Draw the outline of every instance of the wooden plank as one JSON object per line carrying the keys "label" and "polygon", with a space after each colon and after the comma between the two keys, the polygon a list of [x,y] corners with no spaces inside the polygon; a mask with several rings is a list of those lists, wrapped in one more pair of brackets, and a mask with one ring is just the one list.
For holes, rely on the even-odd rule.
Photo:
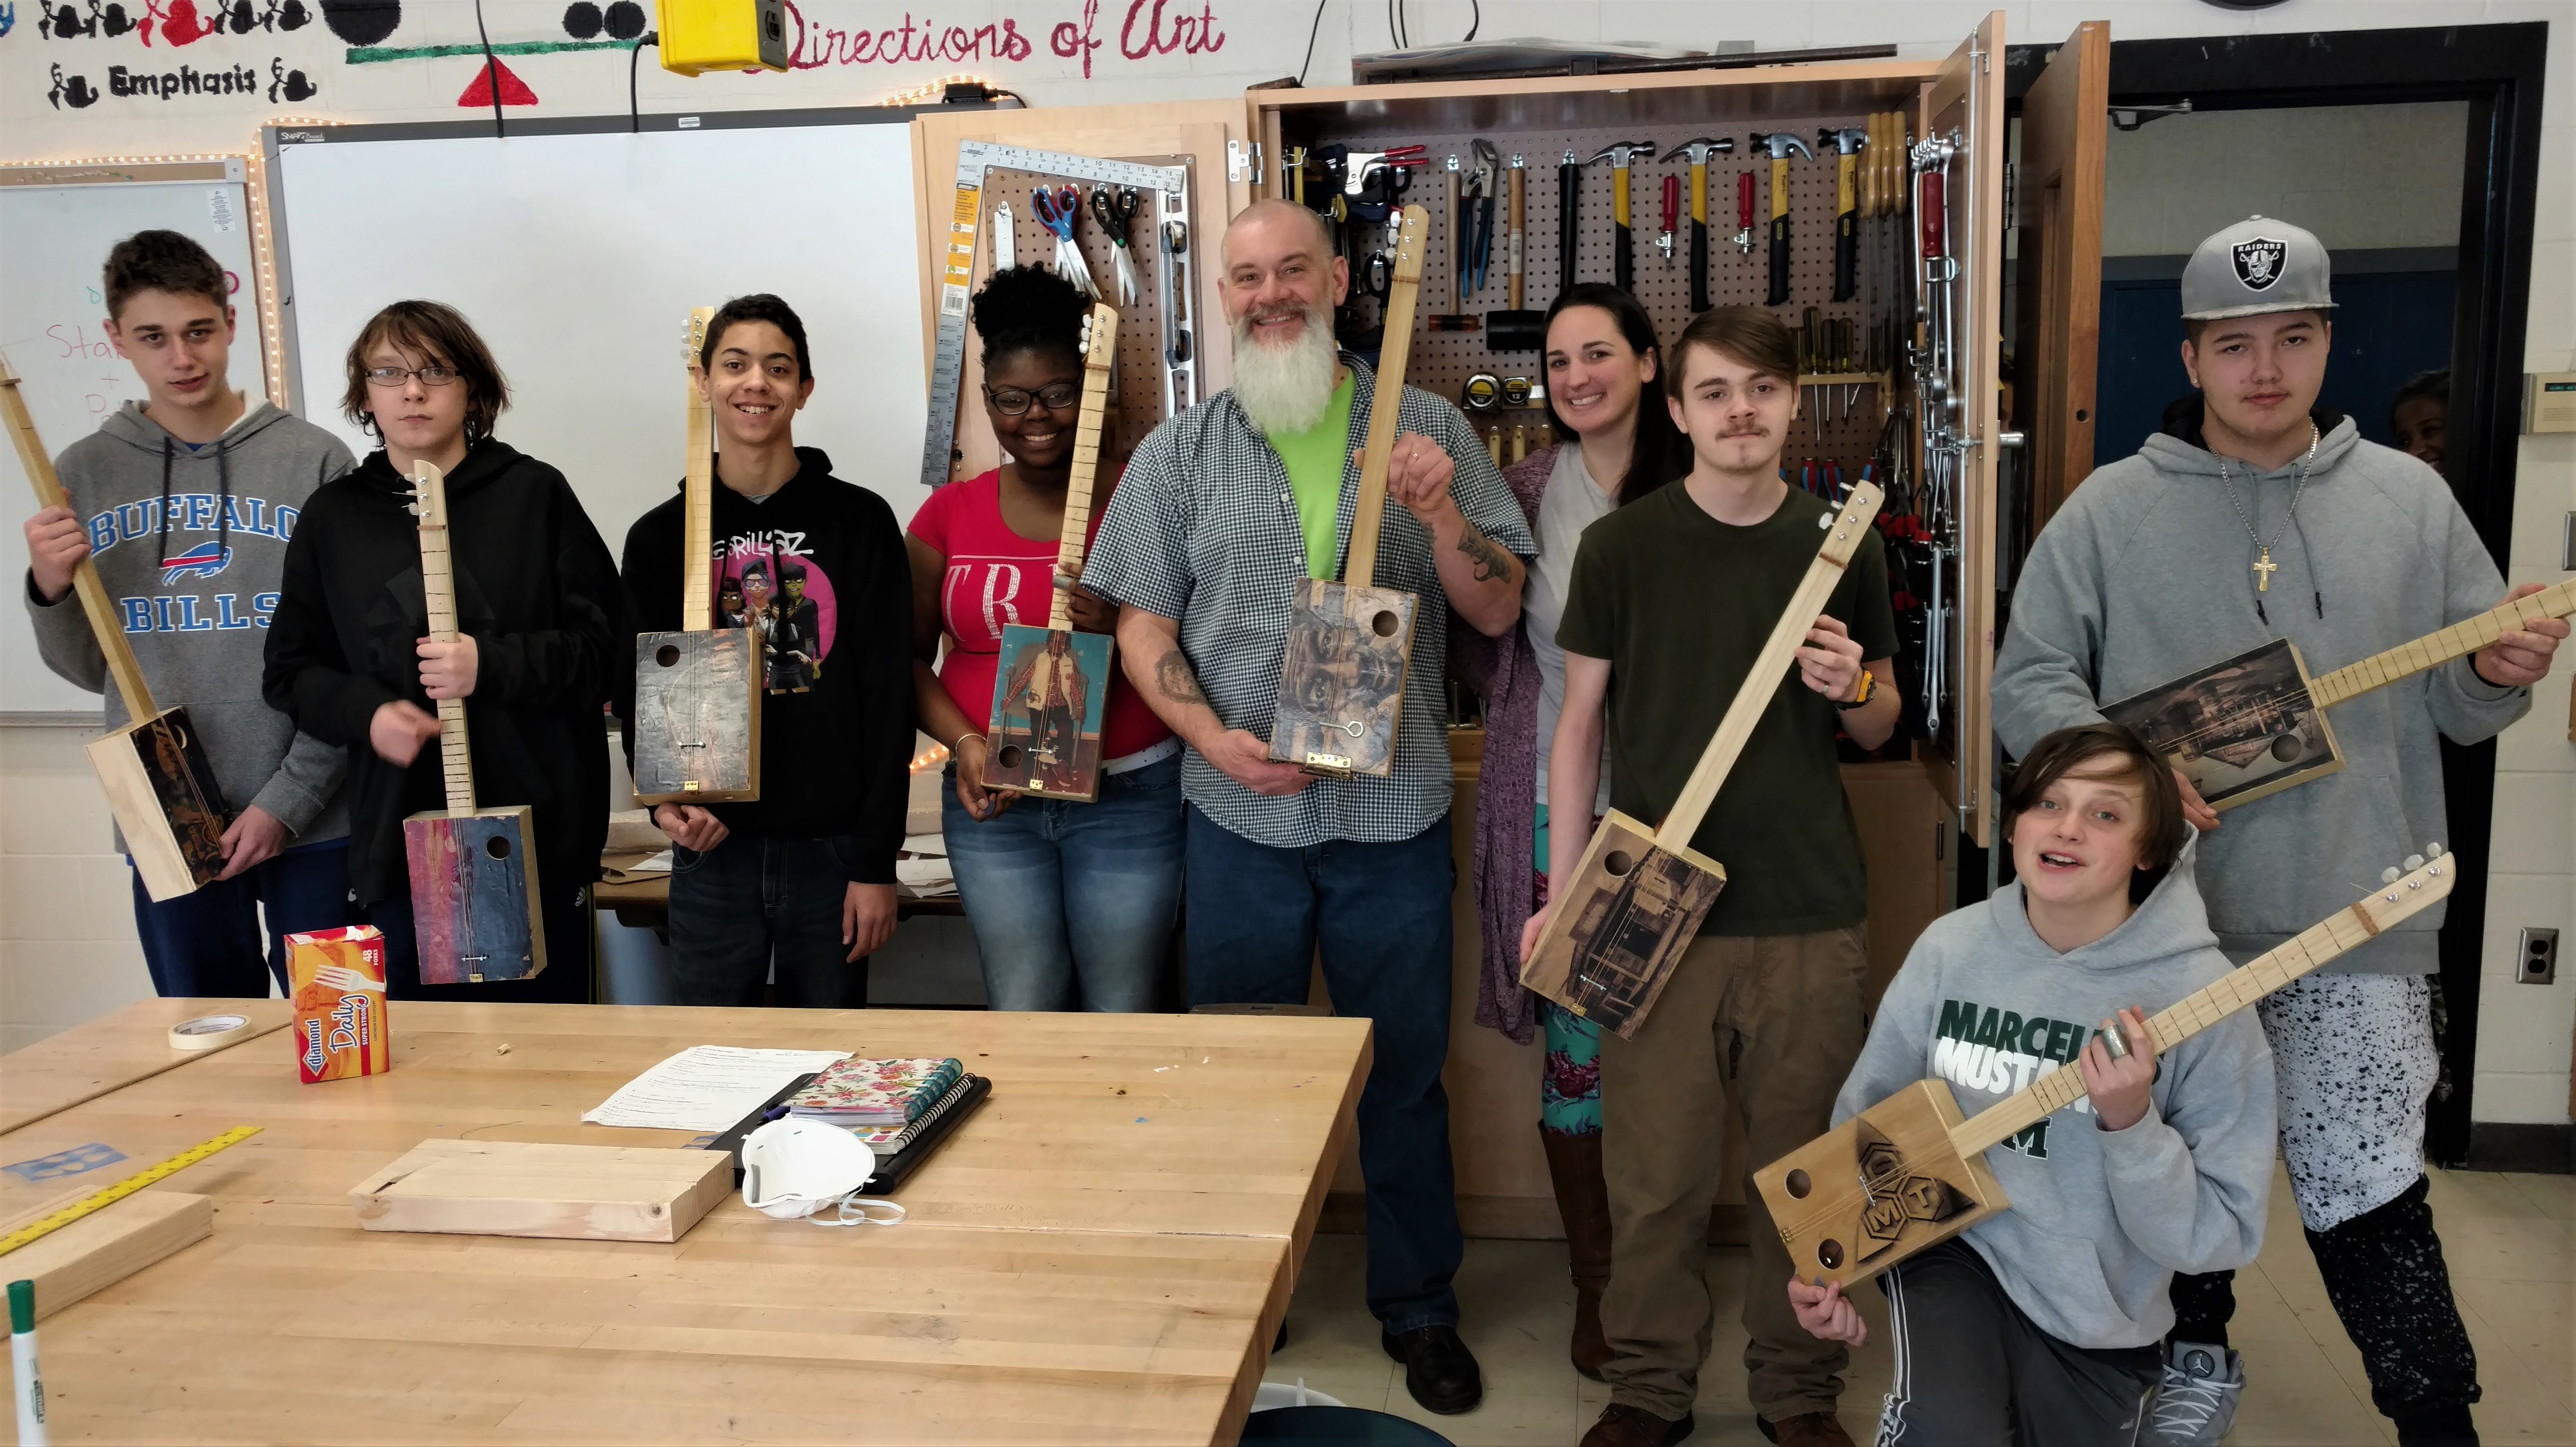
{"label": "wooden plank", "polygon": [[2031,491],[2030,533],[2034,537],[2092,468],[2100,317],[2102,234],[2108,125],[2109,23],[2088,20],[2054,54],[2023,100],[2018,186],[2021,197],[2018,287],[2018,422],[2025,432]]}
{"label": "wooden plank", "polygon": [[49,1234],[0,1258],[0,1273],[9,1280],[32,1279],[35,1283],[36,1310],[40,1321],[212,1235],[215,1205],[209,1196],[147,1189]]}
{"label": "wooden plank", "polygon": [[[122,1087],[288,1026],[292,1009],[288,1000],[177,997],[143,1000],[0,1057],[0,1133],[9,1132]],[[167,1046],[167,1030],[191,1018],[225,1013],[246,1015],[252,1022],[252,1033],[207,1052],[180,1052]]]}
{"label": "wooden plank", "polygon": [[732,1191],[731,1155],[703,1150],[572,1145],[482,1140],[429,1139],[348,1191],[365,1230],[431,1232],[591,1240],[675,1242]]}

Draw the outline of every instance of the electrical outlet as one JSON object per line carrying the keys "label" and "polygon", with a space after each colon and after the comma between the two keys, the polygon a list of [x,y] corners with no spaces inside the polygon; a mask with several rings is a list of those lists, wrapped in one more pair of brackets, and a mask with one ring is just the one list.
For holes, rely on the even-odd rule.
{"label": "electrical outlet", "polygon": [[2549,985],[2554,982],[2559,930],[2555,928],[2525,927],[2520,933],[2517,963],[2517,982],[2527,984]]}

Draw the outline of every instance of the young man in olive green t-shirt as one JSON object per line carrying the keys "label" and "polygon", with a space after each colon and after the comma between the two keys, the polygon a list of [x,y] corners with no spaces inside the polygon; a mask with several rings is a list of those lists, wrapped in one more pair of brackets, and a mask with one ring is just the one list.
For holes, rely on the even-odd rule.
{"label": "young man in olive green t-shirt", "polygon": [[[1729,882],[1634,1040],[1603,1032],[1600,1062],[1614,1267],[1602,1308],[1613,1402],[1583,1440],[1586,1447],[1650,1447],[1686,1436],[1714,1315],[1703,1277],[1707,1218],[1720,1179],[1722,1135],[1710,1115],[1731,1097],[1758,1166],[1826,1131],[1834,1097],[1863,1044],[1865,871],[1836,759],[1836,726],[1865,748],[1883,744],[1897,725],[1893,626],[1882,546],[1869,531],[1776,692],[1691,845],[1727,866]],[[1796,407],[1795,351],[1785,326],[1758,308],[1706,312],[1681,337],[1668,375],[1669,407],[1694,446],[1692,473],[1593,524],[1583,536],[1557,641],[1567,652],[1567,693],[1550,760],[1552,897],[1563,898],[1586,846],[1606,716],[1616,809],[1649,822],[1667,813],[1819,547],[1818,521],[1833,505],[1783,483],[1778,458]],[[1744,1189],[1751,1256],[1744,1318],[1751,1401],[1783,1443],[1850,1444],[1835,1416],[1846,1350],[1802,1332],[1779,1289],[1792,1267],[1748,1177]]]}

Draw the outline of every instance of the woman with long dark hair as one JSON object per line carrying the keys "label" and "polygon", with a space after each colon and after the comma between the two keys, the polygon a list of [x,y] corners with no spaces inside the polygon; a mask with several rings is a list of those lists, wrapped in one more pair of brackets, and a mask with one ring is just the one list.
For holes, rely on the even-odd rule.
{"label": "woman with long dark hair", "polygon": [[[1588,282],[1562,292],[1547,314],[1543,355],[1549,417],[1557,442],[1504,470],[1504,475],[1529,518],[1540,552],[1529,568],[1520,623],[1507,638],[1490,640],[1453,625],[1451,647],[1460,677],[1484,697],[1486,734],[1476,825],[1475,875],[1485,944],[1477,1020],[1522,1042],[1543,1029],[1546,1048],[1539,1125],[1567,1239],[1578,1304],[1570,1354],[1579,1371],[1596,1379],[1610,1352],[1600,1327],[1599,1304],[1610,1266],[1608,1205],[1602,1175],[1596,1026],[1520,988],[1517,949],[1521,925],[1544,898],[1548,861],[1547,758],[1565,688],[1565,658],[1554,639],[1581,534],[1592,521],[1682,475],[1691,463],[1687,439],[1674,427],[1659,392],[1662,358],[1652,319],[1633,296],[1612,286]],[[1606,759],[1596,814],[1609,797]]]}

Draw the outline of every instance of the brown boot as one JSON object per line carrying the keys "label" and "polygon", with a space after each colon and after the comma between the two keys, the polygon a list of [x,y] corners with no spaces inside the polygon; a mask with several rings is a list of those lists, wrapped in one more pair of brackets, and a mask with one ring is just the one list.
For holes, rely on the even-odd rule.
{"label": "brown boot", "polygon": [[1766,1437],[1784,1447],[1855,1447],[1853,1440],[1841,1425],[1836,1414],[1829,1412],[1813,1412],[1790,1416],[1774,1422],[1767,1419],[1760,1419]]}
{"label": "brown boot", "polygon": [[1576,1290],[1575,1318],[1570,1347],[1571,1361],[1580,1374],[1595,1381],[1603,1380],[1603,1369],[1613,1356],[1603,1331],[1600,1314],[1601,1300],[1611,1274],[1611,1231],[1606,1185],[1603,1173],[1601,1132],[1569,1133],[1540,1128],[1555,1196],[1567,1236],[1571,1278]]}
{"label": "brown boot", "polygon": [[1672,1447],[1690,1437],[1695,1425],[1689,1413],[1677,1420],[1667,1420],[1635,1407],[1614,1403],[1606,1407],[1600,1417],[1581,1439],[1580,1447]]}

